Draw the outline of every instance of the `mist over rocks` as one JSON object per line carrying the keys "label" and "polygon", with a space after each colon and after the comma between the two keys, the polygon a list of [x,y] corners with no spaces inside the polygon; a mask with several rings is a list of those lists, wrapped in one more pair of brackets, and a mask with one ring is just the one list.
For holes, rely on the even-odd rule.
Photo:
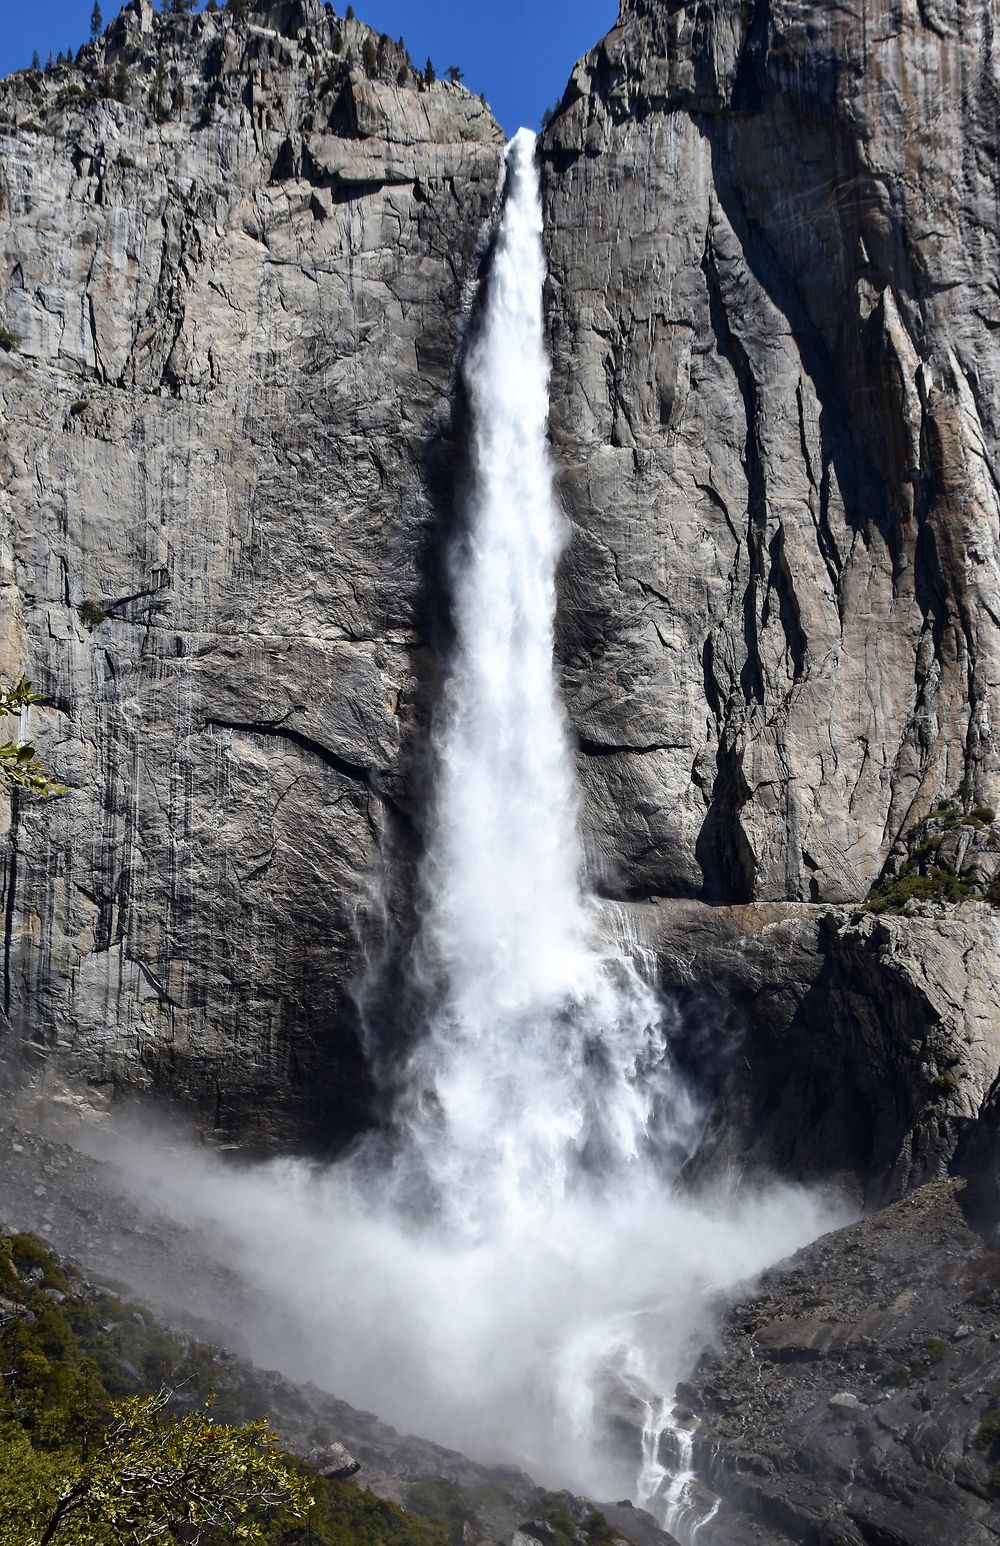
{"label": "mist over rocks", "polygon": [[874,1541],[933,1546],[942,1541],[984,1546],[1000,1538],[1000,1508],[990,1474],[996,1455],[985,1435],[1000,1371],[1000,1342],[997,1338],[997,1253],[967,1226],[963,1183],[941,1180],[872,1217],[813,1244],[764,1277],[753,1299],[733,1307],[717,1347],[706,1354],[682,1395],[701,1420],[695,1440],[701,1474],[723,1499],[710,1538],[714,1546],[865,1546]]}

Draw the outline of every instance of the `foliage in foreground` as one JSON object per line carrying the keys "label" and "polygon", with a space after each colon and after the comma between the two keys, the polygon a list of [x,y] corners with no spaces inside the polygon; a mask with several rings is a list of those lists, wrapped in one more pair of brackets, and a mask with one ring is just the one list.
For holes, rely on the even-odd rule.
{"label": "foliage in foreground", "polygon": [[309,1465],[281,1453],[250,1379],[217,1362],[209,1348],[171,1336],[145,1313],[89,1286],[31,1235],[0,1236],[0,1546],[149,1546],[157,1541],[219,1546],[246,1540],[266,1546],[448,1546],[444,1530],[351,1485],[319,1477]]}
{"label": "foliage in foreground", "polygon": [[[0,744],[0,785],[8,793],[15,790],[44,797],[66,794],[68,790],[65,786],[53,780],[42,764],[33,745],[27,742],[7,740]],[[42,696],[32,691],[30,682],[23,678],[11,688],[0,688],[0,718],[17,715],[31,705],[42,701]]]}
{"label": "foliage in foreground", "polygon": [[25,1430],[10,1424],[0,1437],[1,1508],[0,1541],[5,1546],[48,1546],[49,1541],[64,1546],[140,1546],[166,1539],[196,1543],[207,1540],[264,1542],[266,1517],[283,1508],[299,1519],[313,1504],[307,1484],[278,1454],[276,1438],[263,1420],[236,1428],[213,1421],[203,1409],[180,1416],[168,1413],[169,1392],[158,1392],[112,1404],[109,1423],[97,1439],[81,1446],[79,1454],[67,1448],[50,1453],[35,1451]]}

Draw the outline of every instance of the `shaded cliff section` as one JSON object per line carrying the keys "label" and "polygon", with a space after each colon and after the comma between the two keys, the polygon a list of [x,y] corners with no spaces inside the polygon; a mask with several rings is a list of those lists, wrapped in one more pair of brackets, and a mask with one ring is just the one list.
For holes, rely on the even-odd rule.
{"label": "shaded cliff section", "polygon": [[[503,137],[484,103],[459,86],[427,85],[408,68],[405,47],[313,0],[250,0],[244,21],[227,12],[174,18],[134,0],[71,68],[22,73],[0,83],[0,564],[2,669],[27,673],[47,700],[26,726],[74,790],[58,805],[14,808],[3,844],[5,1067],[16,1062],[46,1098],[103,1100],[122,1088],[152,1088],[195,1106],[220,1140],[342,1139],[364,1120],[368,1086],[354,997],[366,939],[379,941],[379,907],[403,908],[412,849],[412,748],[424,746],[434,627],[435,528],[450,503],[452,369],[497,183]],[[405,878],[379,885],[386,847]]]}
{"label": "shaded cliff section", "polygon": [[1000,201],[996,11],[988,0],[853,0],[833,7],[820,0],[624,0],[618,25],[578,67],[543,139],[553,379],[552,433],[574,537],[564,572],[563,639],[567,699],[582,742],[587,825],[597,883],[618,897],[686,895],[712,901],[854,902],[901,861],[906,833],[942,798],[955,797],[966,811],[998,803],[1000,306],[995,271]]}
{"label": "shaded cliff section", "polygon": [[1000,1222],[1000,1182],[996,1088],[1000,1049],[1000,916],[983,902],[907,916],[793,903],[753,903],[722,909],[692,900],[621,905],[623,927],[659,964],[661,980],[677,1011],[674,1057],[702,1101],[705,1123],[688,1178],[696,1186],[713,1176],[777,1174],[810,1184],[833,1185],[857,1207],[873,1211],[950,1172],[974,1177],[978,1222]]}

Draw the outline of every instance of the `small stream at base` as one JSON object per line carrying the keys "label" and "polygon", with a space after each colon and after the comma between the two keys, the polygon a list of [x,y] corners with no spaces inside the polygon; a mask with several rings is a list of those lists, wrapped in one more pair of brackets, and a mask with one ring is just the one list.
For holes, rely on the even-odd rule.
{"label": "small stream at base", "polygon": [[642,1455],[635,1500],[677,1538],[681,1546],[697,1546],[703,1530],[716,1516],[721,1504],[699,1480],[694,1469],[694,1435],[698,1426],[697,1419],[683,1414],[674,1400],[666,1397],[658,1402],[646,1401],[646,1419],[642,1432]]}

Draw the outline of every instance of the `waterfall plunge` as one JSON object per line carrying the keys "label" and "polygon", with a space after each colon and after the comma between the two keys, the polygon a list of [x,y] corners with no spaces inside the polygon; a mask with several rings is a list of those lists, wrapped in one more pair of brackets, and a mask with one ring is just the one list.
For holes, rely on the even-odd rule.
{"label": "waterfall plunge", "polygon": [[412,1062],[400,1113],[407,1147],[430,1182],[438,1206],[461,1234],[475,1237],[557,1207],[573,1188],[616,1185],[652,1142],[668,1148],[692,1128],[691,1105],[669,1073],[661,1005],[624,956],[596,948],[596,921],[581,892],[573,762],[553,670],[555,575],[564,526],[555,504],[546,441],[549,366],[543,340],[542,216],[532,134],[522,129],[508,148],[509,189],[494,256],[483,322],[465,367],[473,421],[474,484],[467,528],[453,561],[455,645],[437,739],[438,771],[431,836],[423,876],[427,910],[418,954],[423,975],[435,986],[435,1010]]}
{"label": "waterfall plunge", "polygon": [[572,762],[553,669],[554,574],[562,537],[545,448],[548,368],[543,344],[541,216],[531,134],[521,132],[508,150],[509,183],[483,321],[466,370],[474,417],[475,484],[466,532],[453,561],[456,644],[437,734],[438,784],[423,880],[427,907],[414,962],[431,1008],[415,1042],[395,1117],[395,1149],[370,1143],[326,1170],[287,1161],[235,1173],[194,1150],[158,1149],[147,1132],[124,1143],[121,1185],[183,1221],[206,1225],[202,1246],[256,1289],[255,1309],[238,1323],[258,1363],[316,1383],[394,1423],[483,1459],[515,1461],[542,1481],[604,1498],[636,1493],[688,1542],[705,1511],[689,1497],[687,1428],[673,1419],[670,1395],[711,1326],[711,1295],[741,1283],[836,1222],[826,1204],[791,1187],[687,1195],[671,1185],[693,1129],[694,1109],[670,1070],[663,1008],[621,949],[601,945],[598,913],[581,892]]}

